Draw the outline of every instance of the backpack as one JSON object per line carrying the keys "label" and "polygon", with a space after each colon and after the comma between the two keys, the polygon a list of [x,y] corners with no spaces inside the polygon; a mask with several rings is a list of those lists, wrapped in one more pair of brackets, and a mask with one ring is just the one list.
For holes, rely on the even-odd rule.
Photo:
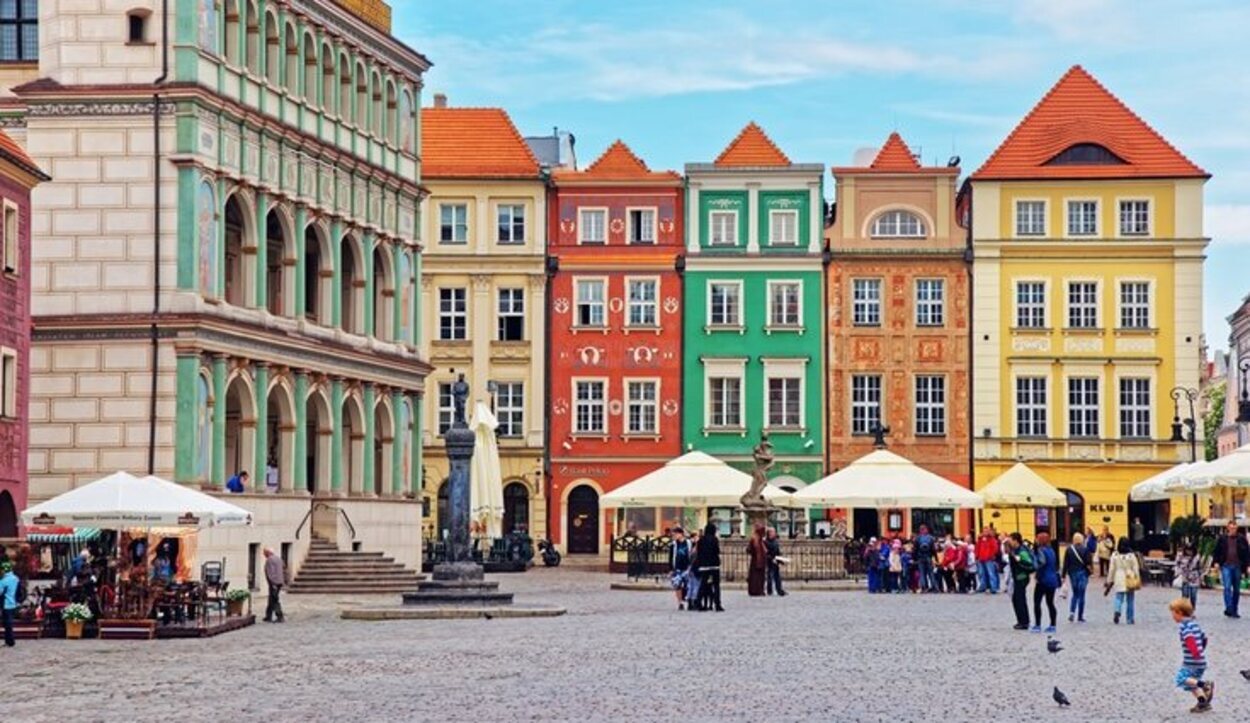
{"label": "backpack", "polygon": [[27,588],[24,579],[19,577],[18,580],[15,592],[15,600],[18,608],[23,606],[27,598],[28,594]]}

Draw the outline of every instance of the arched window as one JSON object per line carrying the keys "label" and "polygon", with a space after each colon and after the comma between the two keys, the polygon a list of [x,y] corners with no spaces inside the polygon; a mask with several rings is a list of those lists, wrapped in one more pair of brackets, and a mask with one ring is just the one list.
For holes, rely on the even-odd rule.
{"label": "arched window", "polygon": [[285,77],[283,81],[283,87],[294,96],[299,94],[302,90],[299,80],[300,58],[298,35],[293,24],[287,23],[285,27]]}
{"label": "arched window", "polygon": [[1094,143],[1078,143],[1065,149],[1048,161],[1044,165],[1121,165],[1126,162],[1105,146]]}
{"label": "arched window", "polygon": [[414,116],[412,96],[406,87],[401,93],[399,111],[400,120],[398,145],[402,151],[410,153],[415,151]]}
{"label": "arched window", "polygon": [[324,103],[324,99],[318,99],[319,80],[320,76],[317,55],[317,44],[311,33],[305,33],[303,46],[304,62],[303,96],[306,103],[311,106],[319,106]]}
{"label": "arched window", "polygon": [[376,70],[371,73],[370,77],[372,104],[371,128],[374,135],[381,138],[383,133],[384,107],[384,88],[381,81],[381,77]]}
{"label": "arched window", "polygon": [[328,113],[334,113],[336,108],[335,97],[336,81],[337,83],[335,59],[336,54],[330,44],[323,44],[321,48],[322,77],[321,106],[322,110]]}
{"label": "arched window", "polygon": [[393,145],[398,145],[398,122],[397,111],[398,103],[396,87],[393,81],[388,78],[385,88],[386,88],[385,100],[386,108],[384,132],[385,134],[385,139]]}
{"label": "arched window", "polygon": [[215,55],[220,52],[218,44],[218,9],[217,0],[198,0],[199,44],[201,49]]}
{"label": "arched window", "polygon": [[255,2],[248,0],[240,0],[246,2],[246,40],[245,49],[247,69],[258,76],[261,72],[260,61],[260,37],[259,16]]}
{"label": "arched window", "polygon": [[900,210],[892,210],[882,214],[874,220],[871,230],[871,236],[875,238],[923,238],[926,234],[925,222],[917,215],[908,211]]}
{"label": "arched window", "polygon": [[266,12],[265,21],[265,76],[269,83],[275,87],[279,87],[279,75],[282,64],[281,29],[274,14]]}
{"label": "arched window", "polygon": [[344,122],[351,122],[354,99],[352,76],[352,67],[349,57],[344,53],[339,53],[339,112],[340,120]]}
{"label": "arched window", "polygon": [[356,92],[355,123],[362,131],[368,131],[369,127],[368,123],[369,103],[369,93],[368,88],[369,76],[363,63],[357,62],[355,68],[355,86]]}
{"label": "arched window", "polygon": [[511,482],[505,486],[503,491],[504,505],[502,533],[506,535],[516,532],[523,533],[528,532],[529,524],[529,493],[527,487],[522,482]]}
{"label": "arched window", "polygon": [[[226,4],[225,27],[225,55],[228,63],[236,66],[241,65],[240,38],[240,4],[246,0],[225,0]],[[206,4],[211,0],[205,0]]]}

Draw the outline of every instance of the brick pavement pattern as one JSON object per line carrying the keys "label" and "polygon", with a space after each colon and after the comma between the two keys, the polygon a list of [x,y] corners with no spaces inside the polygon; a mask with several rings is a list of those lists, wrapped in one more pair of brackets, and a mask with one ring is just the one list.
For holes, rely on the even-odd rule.
{"label": "brick pavement pattern", "polygon": [[[213,639],[142,642],[27,640],[0,652],[4,680],[0,716],[15,721],[403,721],[491,720],[668,721],[736,720],[905,721],[1136,721],[1189,720],[1192,700],[1172,686],[1181,655],[1176,630],[1164,606],[1173,591],[1150,588],[1139,594],[1136,626],[1111,624],[1111,601],[1092,585],[1086,626],[1060,625],[1058,637],[1066,649],[1056,657],[1045,653],[1045,636],[1012,631],[1010,600],[1003,596],[872,596],[859,592],[796,592],[785,598],[748,599],[743,591],[726,591],[726,613],[679,613],[670,594],[610,591],[606,574],[537,569],[523,575],[499,576],[505,589],[516,591],[518,603],[547,602],[569,608],[566,617],[534,620],[355,622],[337,618],[342,604],[378,605],[392,598],[290,597],[286,625],[262,625]],[[1220,616],[1219,591],[1202,592],[1198,617],[1211,639],[1209,675],[1219,682],[1214,710],[1203,721],[1243,720],[1250,707],[1250,686],[1235,671],[1250,666],[1250,621],[1230,621]],[[1060,711],[1049,698],[1054,684],[1069,694],[1073,708]]]}

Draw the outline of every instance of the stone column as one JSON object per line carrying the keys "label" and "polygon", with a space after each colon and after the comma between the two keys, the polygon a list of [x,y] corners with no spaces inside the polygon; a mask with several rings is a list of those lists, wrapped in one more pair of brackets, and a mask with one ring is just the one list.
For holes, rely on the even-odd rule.
{"label": "stone column", "polygon": [[471,560],[469,466],[473,453],[475,434],[468,428],[465,418],[465,407],[470,393],[462,373],[453,387],[457,402],[452,426],[444,435],[446,449],[449,460],[449,538],[447,564],[436,566],[434,579],[482,579],[482,569]]}
{"label": "stone column", "polygon": [[213,390],[212,451],[210,484],[214,488],[222,487],[229,475],[225,467],[226,386],[227,368],[227,360],[225,355],[218,354],[213,356],[212,372]]}
{"label": "stone column", "polygon": [[391,307],[391,341],[400,342],[409,337],[408,330],[400,328],[403,321],[403,300],[404,290],[410,287],[411,278],[401,278],[401,273],[403,269],[403,251],[401,245],[396,239],[390,243],[393,269],[393,276]]}
{"label": "stone column", "polygon": [[[258,190],[256,194],[256,255],[255,306],[259,309],[267,309],[267,255],[268,251],[267,238],[267,215],[268,198],[266,193]],[[264,47],[264,39],[262,35],[260,46]],[[263,158],[261,162],[263,168]]]}
{"label": "stone column", "polygon": [[[306,262],[307,264],[305,238],[307,222],[307,207],[300,203],[295,210],[295,219],[294,244],[296,255],[294,293],[294,307],[290,315],[298,319],[303,319],[307,296],[306,281]],[[299,67],[303,68],[302,61]],[[301,43],[303,36],[301,32]]]}
{"label": "stone column", "polygon": [[374,479],[376,473],[375,466],[374,448],[376,441],[376,417],[374,408],[376,391],[373,383],[367,382],[363,385],[364,417],[364,440],[362,445],[363,461],[363,492],[367,495],[376,495],[376,487]]}
{"label": "stone column", "polygon": [[196,426],[197,414],[197,386],[200,364],[199,350],[178,348],[176,354],[175,454],[174,481],[183,484],[193,482],[198,454],[197,446],[198,438]]}
{"label": "stone column", "polygon": [[308,374],[303,370],[294,370],[295,388],[294,415],[295,425],[293,446],[294,462],[294,472],[293,487],[296,492],[307,492],[309,488],[307,473],[307,452],[308,448],[307,417]]}
{"label": "stone column", "polygon": [[341,495],[343,490],[343,430],[342,409],[344,397],[343,379],[334,377],[331,382],[331,417],[332,423],[330,465],[331,469],[331,495]]}
{"label": "stone column", "polygon": [[267,363],[257,362],[255,366],[256,427],[255,436],[255,463],[252,478],[253,487],[264,492],[266,483],[265,477],[267,472],[269,459],[268,438],[268,376],[269,368]]}
{"label": "stone column", "polygon": [[419,499],[423,491],[422,487],[423,483],[422,472],[424,459],[423,432],[424,419],[423,402],[423,396],[419,394],[409,394],[409,398],[413,417],[412,433],[409,441],[412,451],[411,455],[412,465],[409,471],[409,488]]}
{"label": "stone column", "polygon": [[364,296],[364,307],[362,336],[373,336],[375,328],[375,297],[374,290],[375,286],[373,256],[373,244],[375,239],[373,232],[363,232],[361,239],[361,244],[363,260]]}
{"label": "stone column", "polygon": [[330,244],[332,277],[331,300],[331,312],[328,326],[338,329],[341,325],[342,315],[342,296],[341,292],[342,268],[342,239],[343,231],[341,219],[336,218],[331,221]]}
{"label": "stone column", "polygon": [[424,329],[422,317],[422,297],[425,292],[425,281],[423,277],[422,265],[423,255],[420,250],[413,248],[413,275],[412,310],[412,344],[414,348],[421,349],[423,340],[422,336]]}
{"label": "stone column", "polygon": [[747,253],[758,253],[760,249],[759,226],[759,183],[747,183],[747,190],[748,197],[747,220]]}

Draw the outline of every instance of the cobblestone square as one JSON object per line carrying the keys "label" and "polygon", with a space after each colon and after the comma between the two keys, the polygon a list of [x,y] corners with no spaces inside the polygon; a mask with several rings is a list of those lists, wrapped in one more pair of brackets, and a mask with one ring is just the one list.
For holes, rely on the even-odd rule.
{"label": "cobblestone square", "polygon": [[[785,598],[748,599],[743,590],[726,590],[724,614],[678,612],[670,594],[610,591],[606,574],[541,569],[500,578],[521,604],[540,601],[568,607],[566,617],[531,620],[356,622],[339,620],[341,605],[386,604],[386,598],[287,597],[288,624],[256,627],[212,639],[150,642],[26,641],[3,653],[4,718],[16,721],[175,721],[708,720],[969,720],[1143,721],[1188,719],[1192,700],[1171,685],[1181,655],[1174,626],[1164,606],[1172,591],[1152,588],[1139,593],[1136,626],[1111,624],[1111,600],[1091,591],[1088,625],[1059,627],[1064,652],[1047,655],[1044,636],[1013,631],[1009,600],[1003,596],[870,596],[861,592],[794,591]],[[1203,720],[1241,720],[1250,706],[1250,686],[1235,671],[1250,666],[1249,624],[1221,617],[1218,591],[1203,591],[1198,616],[1211,639],[1209,676],[1218,682],[1214,711]],[[1073,708],[1060,711],[1050,697],[1054,684],[1069,694]]]}

